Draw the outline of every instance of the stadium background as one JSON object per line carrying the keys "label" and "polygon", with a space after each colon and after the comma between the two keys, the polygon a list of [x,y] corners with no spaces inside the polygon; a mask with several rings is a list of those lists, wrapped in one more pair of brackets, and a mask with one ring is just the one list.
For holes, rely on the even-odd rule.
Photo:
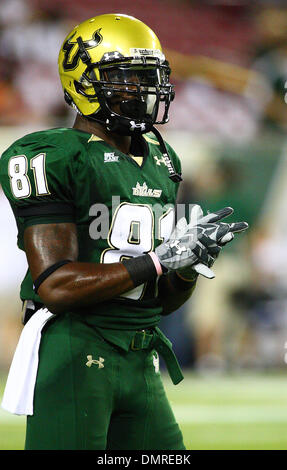
{"label": "stadium background", "polygon": [[[178,357],[185,371],[186,381],[174,388],[166,377],[167,390],[181,426],[189,449],[287,449],[287,247],[286,243],[287,149],[286,145],[287,109],[285,98],[287,74],[287,1],[208,0],[204,1],[170,0],[107,0],[101,4],[92,0],[0,0],[0,153],[17,138],[31,131],[52,127],[72,126],[74,114],[64,103],[57,73],[57,54],[66,33],[77,23],[91,16],[112,12],[129,14],[147,23],[158,35],[172,68],[172,80],[176,87],[176,98],[171,107],[171,122],[161,128],[163,136],[174,148],[182,159],[184,180],[179,202],[195,202],[211,212],[229,204],[236,210],[232,220],[246,220],[250,226],[249,232],[224,249],[215,266],[216,279],[211,281],[201,278],[193,298],[180,310],[162,321],[162,328],[171,339]],[[0,361],[1,393],[21,329],[19,287],[26,265],[25,255],[16,249],[16,227],[10,209],[0,189],[1,228],[0,233]],[[12,416],[0,410],[0,449],[22,449],[24,436],[24,418]]]}

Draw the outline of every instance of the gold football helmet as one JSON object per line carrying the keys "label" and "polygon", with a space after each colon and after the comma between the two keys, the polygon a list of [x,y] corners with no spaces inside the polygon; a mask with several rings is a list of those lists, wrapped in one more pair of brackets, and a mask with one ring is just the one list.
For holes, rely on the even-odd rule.
{"label": "gold football helmet", "polygon": [[[165,59],[159,40],[153,31],[142,22],[133,17],[121,14],[105,14],[87,20],[76,26],[66,38],[61,48],[58,61],[60,77],[66,101],[82,115],[90,119],[97,121],[106,126],[108,130],[126,135],[131,135],[138,132],[143,133],[150,131],[154,124],[163,124],[169,121],[168,114],[170,103],[174,97],[173,87],[169,82],[170,69],[168,63]],[[158,121],[158,116],[161,102],[163,102],[161,116]]]}

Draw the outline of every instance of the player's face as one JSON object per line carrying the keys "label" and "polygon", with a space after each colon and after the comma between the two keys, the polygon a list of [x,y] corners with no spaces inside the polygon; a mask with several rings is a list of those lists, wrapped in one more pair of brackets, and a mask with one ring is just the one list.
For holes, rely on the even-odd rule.
{"label": "player's face", "polygon": [[[104,72],[104,77],[107,82],[110,83],[113,90],[113,95],[109,100],[111,109],[118,114],[123,114],[121,107],[121,103],[124,101],[137,100],[145,104],[147,114],[151,114],[156,100],[155,95],[148,93],[156,90],[156,87],[161,81],[159,74],[159,70],[155,68],[134,68],[130,69],[122,68],[113,68],[115,69],[110,69]],[[117,89],[119,93],[116,92]]]}

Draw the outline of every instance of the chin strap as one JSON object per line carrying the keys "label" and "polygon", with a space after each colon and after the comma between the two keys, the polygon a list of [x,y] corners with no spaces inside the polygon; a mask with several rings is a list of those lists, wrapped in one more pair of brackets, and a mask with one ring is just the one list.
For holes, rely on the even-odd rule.
{"label": "chin strap", "polygon": [[157,129],[153,126],[150,130],[155,134],[159,141],[165,163],[167,167],[169,174],[169,178],[174,182],[178,182],[182,181],[182,177],[181,174],[177,173],[172,162],[170,158],[164,141],[161,135]]}

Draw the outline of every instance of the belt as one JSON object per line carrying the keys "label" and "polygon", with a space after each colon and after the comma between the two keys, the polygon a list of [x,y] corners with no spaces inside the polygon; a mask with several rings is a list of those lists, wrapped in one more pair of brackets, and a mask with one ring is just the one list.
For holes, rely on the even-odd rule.
{"label": "belt", "polygon": [[139,330],[141,331],[136,331],[135,335],[132,339],[130,346],[130,349],[134,351],[142,350],[143,349],[147,349],[152,346],[153,338],[154,340],[154,335],[153,330]]}
{"label": "belt", "polygon": [[156,328],[152,330],[145,330],[137,331],[131,342],[130,349],[136,351],[143,349],[150,349],[154,348],[163,358],[172,381],[175,385],[182,381],[184,377],[182,373],[181,369],[174,352],[172,348],[172,344],[168,338],[164,335],[158,327],[154,327]]}

